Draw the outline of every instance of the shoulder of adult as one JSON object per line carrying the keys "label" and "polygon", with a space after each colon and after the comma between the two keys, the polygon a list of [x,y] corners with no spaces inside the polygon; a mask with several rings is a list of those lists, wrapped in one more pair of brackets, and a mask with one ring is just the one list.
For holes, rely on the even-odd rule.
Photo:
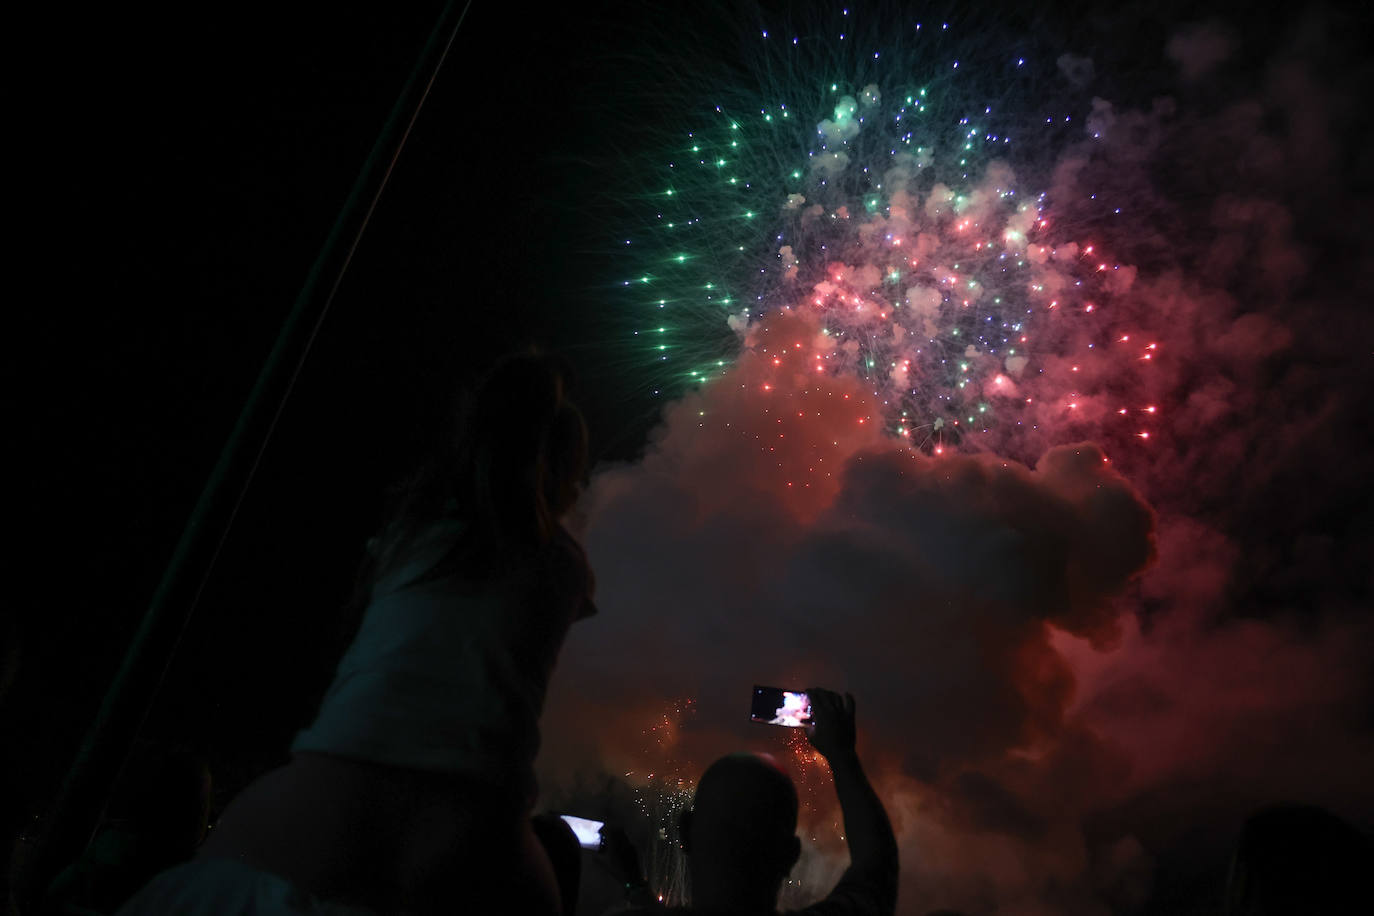
{"label": "shoulder of adult", "polygon": [[789,911],[784,916],[892,916],[896,907],[897,873],[894,869],[891,874],[883,874],[887,869],[857,868],[851,865],[834,889],[822,900],[800,910]]}

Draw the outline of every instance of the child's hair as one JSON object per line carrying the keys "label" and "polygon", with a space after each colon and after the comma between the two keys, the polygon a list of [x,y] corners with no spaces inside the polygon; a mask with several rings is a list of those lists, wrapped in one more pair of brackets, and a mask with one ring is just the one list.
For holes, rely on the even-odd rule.
{"label": "child's hair", "polygon": [[427,461],[392,493],[392,508],[372,551],[371,581],[393,568],[426,530],[444,517],[460,520],[465,527],[453,549],[422,579],[459,572],[477,576],[500,569],[502,556],[529,555],[552,543],[561,517],[572,507],[588,465],[588,437],[582,415],[567,398],[564,365],[552,357],[531,349],[502,359],[459,404],[457,429]]}

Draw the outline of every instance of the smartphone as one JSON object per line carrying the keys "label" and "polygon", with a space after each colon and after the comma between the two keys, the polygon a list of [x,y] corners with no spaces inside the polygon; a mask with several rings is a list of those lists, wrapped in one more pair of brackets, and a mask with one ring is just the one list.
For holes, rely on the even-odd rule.
{"label": "smartphone", "polygon": [[768,724],[790,727],[801,727],[809,724],[811,717],[810,700],[804,691],[789,691],[778,688],[755,685],[751,707],[751,720]]}
{"label": "smartphone", "polygon": [[604,841],[601,832],[605,822],[569,815],[560,815],[561,819],[571,827],[582,849],[599,850],[603,847]]}

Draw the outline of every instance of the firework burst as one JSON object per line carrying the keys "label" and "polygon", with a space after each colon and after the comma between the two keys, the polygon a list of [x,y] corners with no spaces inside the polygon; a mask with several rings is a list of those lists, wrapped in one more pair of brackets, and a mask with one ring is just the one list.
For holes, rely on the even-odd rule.
{"label": "firework burst", "polygon": [[[1089,223],[1061,227],[1047,189],[1057,146],[1101,138],[1104,115],[1066,79],[1046,82],[1045,63],[988,43],[957,39],[947,23],[865,22],[845,11],[813,36],[758,28],[743,76],[718,89],[723,101],[685,108],[700,122],[665,141],[673,153],[642,193],[643,230],[624,240],[635,274],[622,281],[634,312],[651,318],[634,330],[635,344],[655,367],[655,388],[670,393],[709,382],[732,366],[735,351],[757,346],[759,328],[774,315],[795,310],[814,317],[821,333],[772,360],[780,372],[860,378],[880,404],[883,429],[931,455],[956,446],[1029,460],[1044,450],[1046,425],[1090,436],[1110,420],[1119,439],[1125,425],[1156,419],[1140,401],[1141,366],[1155,356],[1127,298],[1136,272],[1114,259]],[[1056,69],[1073,77],[1071,63],[1060,58]],[[1148,424],[1129,433],[1148,440]]]}

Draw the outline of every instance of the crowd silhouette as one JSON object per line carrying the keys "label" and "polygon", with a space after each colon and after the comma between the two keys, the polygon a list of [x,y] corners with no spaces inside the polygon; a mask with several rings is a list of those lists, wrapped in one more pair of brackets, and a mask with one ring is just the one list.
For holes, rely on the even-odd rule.
{"label": "crowd silhouette", "polygon": [[[37,910],[57,914],[247,914],[488,913],[571,914],[578,910],[583,852],[571,827],[555,814],[535,814],[538,726],[552,670],[570,626],[594,613],[594,577],[582,549],[562,524],[588,471],[588,436],[557,359],[527,351],[503,359],[463,403],[453,437],[396,491],[392,514],[368,549],[365,614],[312,723],[295,737],[289,763],[262,776],[235,797],[209,831],[210,773],[204,761],[180,747],[149,745],[137,749],[110,801],[102,827],[85,852],[48,887]],[[671,913],[775,914],[781,887],[799,858],[798,795],[792,780],[768,754],[736,752],[708,766],[678,827],[689,876],[690,904]],[[1221,897],[1226,916],[1369,913],[1369,837],[1318,807],[1286,806],[1257,811],[1240,833]],[[828,895],[801,911],[812,916],[895,913],[899,894],[899,854],[892,826],[857,754],[855,698],[820,687],[808,689],[812,712],[804,731],[832,772],[851,863]],[[602,860],[624,884],[624,912],[664,911],[622,828],[608,824]]]}

